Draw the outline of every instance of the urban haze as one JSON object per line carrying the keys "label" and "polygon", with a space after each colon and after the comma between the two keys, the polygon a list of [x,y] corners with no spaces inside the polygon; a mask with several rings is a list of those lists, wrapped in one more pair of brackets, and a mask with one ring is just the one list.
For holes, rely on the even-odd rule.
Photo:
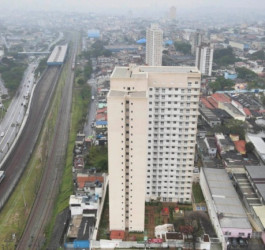
{"label": "urban haze", "polygon": [[265,248],[265,0],[188,0],[184,1],[168,0],[108,0],[0,0],[0,249],[169,249],[205,249],[209,250],[248,249],[258,250]]}

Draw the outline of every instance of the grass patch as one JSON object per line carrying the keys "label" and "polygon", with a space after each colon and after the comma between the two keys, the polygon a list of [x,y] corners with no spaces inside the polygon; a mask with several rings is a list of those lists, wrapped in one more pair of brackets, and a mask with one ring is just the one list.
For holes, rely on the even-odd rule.
{"label": "grass patch", "polygon": [[199,183],[193,183],[192,187],[192,191],[195,202],[196,203],[198,203],[205,202],[203,194]]}

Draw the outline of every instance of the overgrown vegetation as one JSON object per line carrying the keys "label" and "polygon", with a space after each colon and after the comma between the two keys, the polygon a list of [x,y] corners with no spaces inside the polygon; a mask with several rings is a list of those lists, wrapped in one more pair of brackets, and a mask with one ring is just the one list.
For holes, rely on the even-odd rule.
{"label": "overgrown vegetation", "polygon": [[105,201],[102,213],[101,220],[99,225],[97,239],[109,239],[109,191],[107,188],[106,194]]}
{"label": "overgrown vegetation", "polygon": [[213,61],[219,66],[226,66],[232,64],[233,64],[237,61],[235,56],[231,47],[227,47],[229,48],[220,49],[216,49],[214,52]]}
{"label": "overgrown vegetation", "polygon": [[225,79],[224,77],[218,77],[215,82],[211,82],[209,85],[209,86],[212,90],[213,92],[225,90],[229,90],[233,89],[234,83],[233,81],[229,79]]}
{"label": "overgrown vegetation", "polygon": [[191,45],[188,43],[180,41],[176,41],[174,44],[176,51],[178,51],[184,54],[185,55],[186,55],[191,53]]}
{"label": "overgrown vegetation", "polygon": [[89,153],[86,157],[86,168],[94,167],[100,171],[105,172],[109,171],[108,170],[108,150],[107,146],[92,146],[89,151]]}
{"label": "overgrown vegetation", "polygon": [[92,70],[92,65],[91,60],[89,56],[87,58],[87,55],[85,51],[81,56],[87,59],[87,62],[83,69],[79,68],[77,68],[75,76],[76,81],[78,84],[79,85],[84,85],[91,76],[93,69]]}
{"label": "overgrown vegetation", "polygon": [[201,188],[199,183],[193,183],[192,188],[193,197],[194,197],[196,203],[200,203],[205,201],[204,198]]}
{"label": "overgrown vegetation", "polygon": [[3,58],[0,65],[0,72],[6,88],[8,89],[10,94],[13,95],[19,86],[23,78],[24,72],[27,66],[23,61],[10,59],[6,58]]}

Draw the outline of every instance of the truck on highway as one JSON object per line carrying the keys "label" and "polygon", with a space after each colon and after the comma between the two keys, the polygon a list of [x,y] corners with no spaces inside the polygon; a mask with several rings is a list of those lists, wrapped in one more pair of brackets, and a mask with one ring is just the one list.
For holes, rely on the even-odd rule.
{"label": "truck on highway", "polygon": [[92,101],[96,98],[94,96],[91,97]]}
{"label": "truck on highway", "polygon": [[0,171],[0,183],[1,183],[5,176],[5,172],[4,171]]}

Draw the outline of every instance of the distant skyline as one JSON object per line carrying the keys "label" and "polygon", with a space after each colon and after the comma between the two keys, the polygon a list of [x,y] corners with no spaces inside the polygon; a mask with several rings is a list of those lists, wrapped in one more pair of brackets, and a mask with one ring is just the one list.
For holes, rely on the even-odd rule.
{"label": "distant skyline", "polygon": [[265,10],[265,1],[263,0],[189,0],[140,0],[55,0],[0,0],[1,8],[0,12],[4,10],[25,11],[29,11],[33,10],[40,11],[40,10],[47,11],[66,11],[89,12],[104,12],[115,13],[122,10],[127,11],[130,9],[133,10],[147,9],[151,12],[166,12],[170,6],[176,6],[178,11],[182,12],[183,11],[199,9],[205,9],[205,11],[209,11],[213,9],[221,11],[227,9],[241,9],[263,11]]}

